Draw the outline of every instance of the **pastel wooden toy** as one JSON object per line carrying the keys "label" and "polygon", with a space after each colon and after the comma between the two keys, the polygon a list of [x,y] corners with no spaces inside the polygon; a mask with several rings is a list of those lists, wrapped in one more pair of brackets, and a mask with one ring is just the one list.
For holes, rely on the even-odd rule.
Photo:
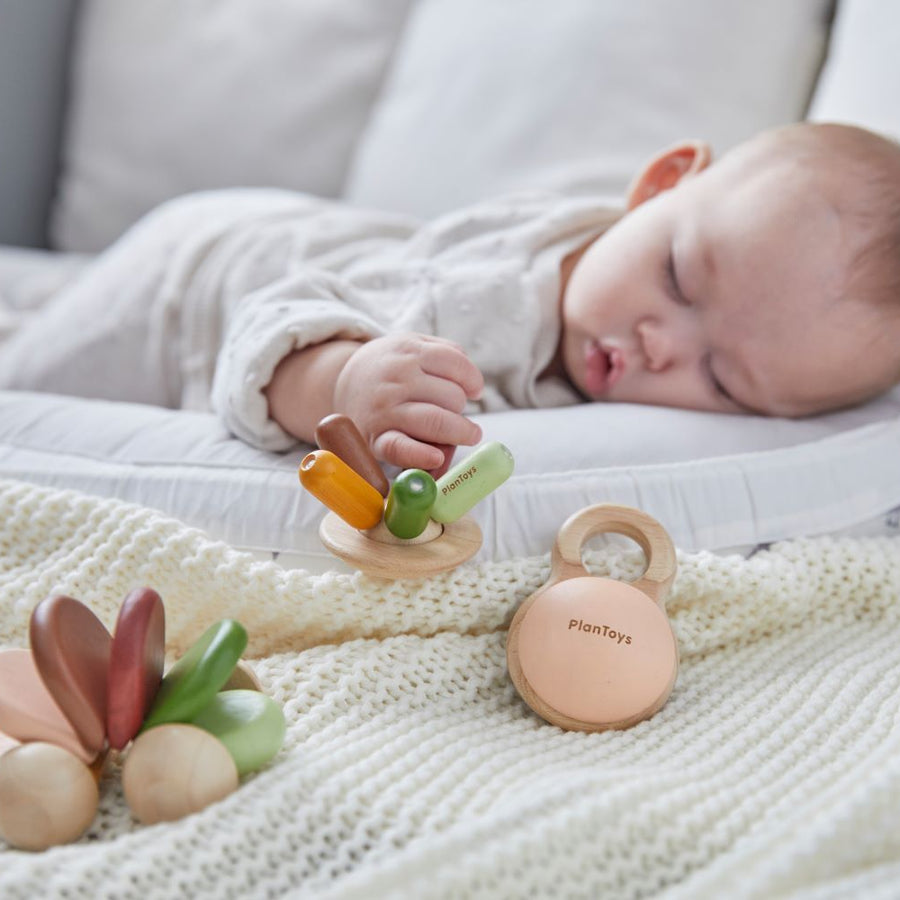
{"label": "pastel wooden toy", "polygon": [[419,469],[409,469],[400,473],[391,485],[384,511],[384,522],[388,530],[396,537],[403,539],[413,539],[422,534],[430,520],[430,513],[437,495],[437,489],[434,478],[427,472]]}
{"label": "pastel wooden toy", "polygon": [[380,522],[383,514],[383,497],[377,490],[336,455],[326,450],[318,450],[306,455],[299,465],[299,478],[304,488],[314,495],[326,506],[352,527],[358,529],[372,528]]}
{"label": "pastel wooden toy", "polygon": [[501,442],[493,441],[483,445],[467,457],[449,469],[437,482],[437,497],[430,517],[441,523],[451,523],[458,519],[510,477],[514,468],[514,461],[511,452]]}
{"label": "pastel wooden toy", "polygon": [[127,595],[121,606],[114,632],[111,648],[108,682],[107,733],[109,744],[113,749],[122,749],[137,734],[161,684],[165,661],[165,615],[162,601],[157,591],[145,587],[134,590]]}
{"label": "pastel wooden toy", "polygon": [[255,673],[246,662],[240,660],[235,667],[228,679],[222,687],[221,691],[232,690],[250,690],[262,692],[263,690],[261,683]]}
{"label": "pastel wooden toy", "polygon": [[315,430],[315,439],[320,449],[330,451],[373,486],[385,498],[388,494],[390,486],[385,474],[356,425],[347,415],[334,414],[321,419]]}
{"label": "pastel wooden toy", "polygon": [[407,541],[396,538],[381,526],[364,533],[351,527],[338,516],[330,512],[319,526],[319,536],[323,543],[333,554],[369,575],[386,579],[421,578],[454,568],[472,557],[482,545],[481,529],[473,519],[466,517],[442,527],[433,522],[421,537]]}
{"label": "pastel wooden toy", "polygon": [[132,812],[139,821],[148,825],[163,821],[171,821],[201,810],[236,790],[239,783],[238,771],[234,761],[223,743],[205,730],[190,724],[165,724],[142,733],[134,741],[125,759],[122,771],[122,782],[125,796]]}
{"label": "pastel wooden toy", "polygon": [[260,768],[270,761],[280,749],[284,741],[286,725],[281,707],[273,700],[262,693],[250,690],[233,690],[218,693],[193,720],[193,724],[209,732],[220,740],[234,759],[239,776]]}
{"label": "pastel wooden toy", "polygon": [[99,795],[95,773],[75,756],[61,747],[48,743],[36,742],[21,745],[0,756],[0,836],[13,847],[23,850],[38,851],[60,844],[77,840],[89,826],[96,813]]}
{"label": "pastel wooden toy", "polygon": [[37,741],[55,744],[67,750],[86,763],[94,759],[97,753],[83,745],[72,726],[47,689],[37,670],[31,650],[23,649],[0,650],[0,727],[7,736],[20,742]]}
{"label": "pastel wooden toy", "polygon": [[300,483],[332,511],[320,522],[319,538],[333,554],[367,574],[381,578],[421,578],[456,567],[472,557],[481,546],[482,536],[478,525],[464,514],[508,478],[514,469],[513,457],[507,447],[495,441],[485,444],[434,483],[430,474],[421,470],[408,470],[398,475],[387,494],[387,502],[379,507],[384,484],[377,478],[381,492],[376,499],[370,485],[341,459],[340,455],[355,459],[357,450],[367,458],[358,464],[361,472],[376,464],[356,426],[345,416],[330,416],[320,422],[315,435],[321,447],[333,447],[337,453],[323,448],[304,457],[299,466]]}
{"label": "pastel wooden toy", "polygon": [[[663,605],[676,573],[676,556],[671,540],[659,522],[637,509],[601,503],[576,513],[561,526],[553,550],[549,582],[523,602],[512,620],[507,639],[507,657],[510,676],[522,699],[545,720],[564,729],[586,731],[627,728],[653,715],[665,704],[676,682],[679,651]],[[600,532],[621,533],[637,542],[646,554],[647,568],[641,578],[631,584],[589,575],[581,561],[581,548],[588,537]]]}
{"label": "pastel wooden toy", "polygon": [[59,595],[47,598],[35,607],[30,620],[30,642],[36,665],[42,679],[84,745],[93,752],[99,752],[105,744],[106,732],[107,687],[112,636],[89,608],[71,597]]}
{"label": "pastel wooden toy", "polygon": [[164,723],[191,721],[219,691],[231,675],[247,644],[248,637],[244,627],[234,620],[227,619],[211,625],[164,676],[152,707],[142,726],[143,732]]}

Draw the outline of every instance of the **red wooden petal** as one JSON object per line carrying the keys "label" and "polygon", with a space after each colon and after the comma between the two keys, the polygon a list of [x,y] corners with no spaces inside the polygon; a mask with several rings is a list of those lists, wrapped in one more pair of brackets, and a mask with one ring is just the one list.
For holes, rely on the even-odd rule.
{"label": "red wooden petal", "polygon": [[113,636],[110,658],[108,684],[108,703],[106,717],[108,742],[113,749],[122,749],[136,735],[158,691],[163,675],[165,659],[165,616],[163,602],[156,591],[145,587],[133,590],[123,601]]}

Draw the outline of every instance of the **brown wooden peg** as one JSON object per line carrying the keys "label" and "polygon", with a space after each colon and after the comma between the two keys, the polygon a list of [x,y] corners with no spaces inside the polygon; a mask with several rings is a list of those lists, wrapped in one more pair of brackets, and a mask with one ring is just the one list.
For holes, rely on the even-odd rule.
{"label": "brown wooden peg", "polygon": [[376,489],[384,498],[389,494],[390,485],[379,463],[371,451],[365,439],[355,424],[348,416],[341,414],[333,414],[321,419],[315,430],[315,439],[320,448],[334,453]]}

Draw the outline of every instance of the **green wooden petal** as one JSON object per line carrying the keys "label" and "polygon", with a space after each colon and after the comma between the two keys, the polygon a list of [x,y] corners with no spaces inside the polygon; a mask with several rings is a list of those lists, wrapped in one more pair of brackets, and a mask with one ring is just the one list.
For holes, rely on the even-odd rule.
{"label": "green wooden petal", "polygon": [[181,659],[172,666],[163,679],[153,705],[142,726],[142,731],[164,723],[177,722],[190,722],[209,702],[227,681],[246,647],[248,639],[247,631],[237,621],[225,619],[209,627]]}
{"label": "green wooden petal", "polygon": [[191,722],[216,736],[229,751],[241,775],[261,768],[272,759],[282,746],[286,730],[284,714],[279,704],[271,698],[259,692],[250,690],[232,690],[218,693]]}

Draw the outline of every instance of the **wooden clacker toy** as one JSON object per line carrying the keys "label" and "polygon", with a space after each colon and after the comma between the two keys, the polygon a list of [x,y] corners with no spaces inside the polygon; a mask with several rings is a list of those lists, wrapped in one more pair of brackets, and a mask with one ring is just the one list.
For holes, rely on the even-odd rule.
{"label": "wooden clacker toy", "polygon": [[400,473],[391,485],[355,424],[345,415],[332,415],[319,422],[315,436],[320,449],[305,456],[298,467],[301,484],[331,510],[318,530],[323,544],[335,555],[368,574],[385,578],[420,578],[456,567],[474,555],[481,546],[482,534],[476,522],[465,513],[513,474],[514,461],[508,449],[497,441],[484,444],[437,480],[424,470],[412,469]]}
{"label": "wooden clacker toy", "polygon": [[240,776],[264,766],[281,749],[286,725],[280,706],[262,693],[254,675],[239,659],[248,642],[245,629],[232,619],[214,623],[164,676],[165,616],[161,597],[150,588],[138,588],[124,599],[112,636],[89,608],[69,596],[51,596],[32,612],[29,631],[31,649],[0,650],[0,838],[19,849],[36,851],[78,839],[93,821],[99,801],[98,786],[108,754],[121,752],[124,795],[136,819],[146,824],[175,819],[200,810],[238,788]]}
{"label": "wooden clacker toy", "polygon": [[[543,719],[564,729],[589,732],[627,728],[655,714],[666,703],[674,686],[678,669],[678,647],[663,606],[677,570],[674,544],[658,521],[634,508],[601,503],[575,513],[561,527],[552,551],[550,577],[547,583],[523,602],[512,620],[507,639],[507,659],[510,676],[523,701]],[[587,539],[600,532],[620,533],[636,541],[645,553],[648,565],[642,577],[631,584],[590,575],[581,563],[581,548]]]}

